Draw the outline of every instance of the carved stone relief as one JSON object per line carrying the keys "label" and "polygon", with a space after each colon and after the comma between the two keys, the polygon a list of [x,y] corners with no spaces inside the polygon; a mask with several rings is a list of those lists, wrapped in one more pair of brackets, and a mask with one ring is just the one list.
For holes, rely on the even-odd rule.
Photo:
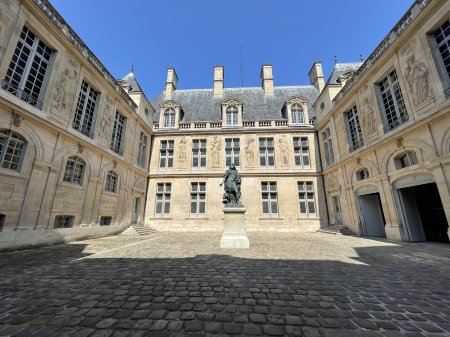
{"label": "carved stone relief", "polygon": [[375,133],[376,131],[376,121],[374,112],[373,107],[373,102],[371,98],[366,96],[363,100],[362,109],[362,121],[363,127],[367,136],[369,136]]}
{"label": "carved stone relief", "polygon": [[23,116],[14,112],[13,111],[11,120],[13,125],[19,128],[22,123],[24,118],[23,117]]}
{"label": "carved stone relief", "polygon": [[331,188],[339,186],[339,183],[337,177],[335,173],[334,173],[330,175],[326,179],[328,187],[332,187]]}
{"label": "carved stone relief", "polygon": [[186,167],[187,163],[187,141],[185,137],[184,137],[182,138],[181,138],[178,144],[178,161],[181,167]]}
{"label": "carved stone relief", "polygon": [[281,154],[282,165],[285,166],[289,165],[289,150],[286,138],[285,136],[281,136],[278,140],[280,152]]}
{"label": "carved stone relief", "polygon": [[407,54],[412,52],[413,48],[414,49],[417,42],[416,39],[411,39],[400,51],[400,55],[403,56]]}
{"label": "carved stone relief", "polygon": [[430,97],[431,91],[429,87],[429,72],[427,67],[424,62],[416,60],[414,54],[408,58],[407,62],[407,66],[405,69],[405,76],[408,86],[410,92],[413,98],[413,102],[416,106],[425,101]]}
{"label": "carved stone relief", "polygon": [[212,142],[211,143],[210,147],[212,159],[212,166],[215,167],[220,167],[220,157],[221,143],[218,137],[214,137]]}
{"label": "carved stone relief", "polygon": [[135,175],[134,180],[134,186],[140,189],[143,189],[143,191],[146,187],[146,181],[145,177],[139,176],[140,175]]}
{"label": "carved stone relief", "polygon": [[50,108],[52,112],[56,112],[61,113],[67,116],[69,115],[75,98],[76,92],[75,88],[76,84],[76,80],[78,76],[78,70],[79,66],[76,61],[66,55],[64,63],[64,67],[60,75],[58,80],[55,85],[55,91],[52,97],[52,102]]}
{"label": "carved stone relief", "polygon": [[98,137],[104,139],[109,140],[110,138],[110,132],[113,124],[114,112],[114,103],[112,99],[108,96],[106,96],[104,102],[100,121],[98,131]]}
{"label": "carved stone relief", "polygon": [[247,137],[245,141],[245,151],[246,161],[248,166],[254,166],[255,156],[255,139],[250,137]]}

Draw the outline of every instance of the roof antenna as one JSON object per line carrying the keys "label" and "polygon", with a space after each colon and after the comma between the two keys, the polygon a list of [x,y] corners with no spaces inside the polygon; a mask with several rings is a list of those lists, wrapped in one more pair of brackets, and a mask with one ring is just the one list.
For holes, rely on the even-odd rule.
{"label": "roof antenna", "polygon": [[337,55],[334,55],[334,60],[335,64],[338,63],[338,59]]}
{"label": "roof antenna", "polygon": [[134,74],[134,66],[132,63],[131,68],[131,73]]}
{"label": "roof antenna", "polygon": [[241,87],[245,86],[244,85],[243,74],[243,64],[242,47],[242,41],[240,41],[240,64],[241,80]]}
{"label": "roof antenna", "polygon": [[360,61],[363,62],[364,62],[364,58],[362,52],[360,55]]}

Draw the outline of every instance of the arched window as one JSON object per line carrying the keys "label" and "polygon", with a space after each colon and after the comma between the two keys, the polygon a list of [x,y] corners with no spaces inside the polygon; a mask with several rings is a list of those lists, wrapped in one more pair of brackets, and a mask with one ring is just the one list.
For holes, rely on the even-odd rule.
{"label": "arched window", "polygon": [[398,155],[395,159],[395,166],[398,170],[399,169],[414,165],[418,163],[417,154],[413,151],[408,151]]}
{"label": "arched window", "polygon": [[227,125],[235,126],[238,125],[238,109],[235,105],[231,105],[226,108],[226,121]]}
{"label": "arched window", "polygon": [[20,171],[20,167],[25,153],[26,145],[26,140],[20,135],[10,130],[4,129],[0,129],[0,167],[3,168],[18,171]]}
{"label": "arched window", "polygon": [[175,109],[173,108],[169,108],[164,111],[164,127],[168,128],[175,127]]}
{"label": "arched window", "polygon": [[67,161],[67,162],[63,179],[63,181],[68,182],[74,184],[82,185],[83,177],[86,164],[85,164],[84,160],[79,157],[75,156],[71,156]]}
{"label": "arched window", "polygon": [[304,115],[303,108],[301,105],[297,104],[293,104],[291,107],[291,111],[292,123],[295,124],[303,124],[304,122]]}
{"label": "arched window", "polygon": [[370,177],[369,172],[367,168],[362,168],[356,172],[357,179],[358,181],[362,180],[367,179]]}
{"label": "arched window", "polygon": [[111,192],[112,193],[116,193],[117,189],[118,175],[112,170],[107,173],[105,187],[105,191]]}

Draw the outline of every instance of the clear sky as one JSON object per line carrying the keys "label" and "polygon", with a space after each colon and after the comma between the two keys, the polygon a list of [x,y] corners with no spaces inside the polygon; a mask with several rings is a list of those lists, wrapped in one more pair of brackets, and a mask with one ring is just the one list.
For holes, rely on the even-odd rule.
{"label": "clear sky", "polygon": [[75,0],[49,0],[116,79],[121,78],[129,72],[132,63],[135,67],[135,75],[147,96],[151,99],[163,90],[168,67],[175,67],[179,78],[178,89],[212,88],[214,65],[223,65],[225,69],[225,87],[241,87],[240,62],[240,42],[242,45],[244,86],[260,86],[260,69],[262,64],[273,64],[275,86],[309,84],[307,73],[315,60],[323,61],[325,77],[329,76],[334,64],[334,54],[342,62],[357,62],[361,53],[366,57],[371,53],[412,4],[412,0],[187,0]]}

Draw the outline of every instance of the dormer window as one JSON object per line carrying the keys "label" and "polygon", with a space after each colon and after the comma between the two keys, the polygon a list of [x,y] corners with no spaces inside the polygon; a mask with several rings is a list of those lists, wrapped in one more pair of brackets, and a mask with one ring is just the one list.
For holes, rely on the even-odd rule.
{"label": "dormer window", "polygon": [[169,108],[164,111],[164,127],[167,128],[174,128],[175,126],[175,117],[176,113],[174,108]]}
{"label": "dormer window", "polygon": [[227,107],[226,112],[226,117],[227,125],[231,126],[235,126],[238,125],[238,108],[234,105],[230,105],[232,106]]}
{"label": "dormer window", "polygon": [[292,123],[295,124],[303,124],[304,122],[304,114],[302,106],[298,104],[293,104],[291,107],[291,113]]}

